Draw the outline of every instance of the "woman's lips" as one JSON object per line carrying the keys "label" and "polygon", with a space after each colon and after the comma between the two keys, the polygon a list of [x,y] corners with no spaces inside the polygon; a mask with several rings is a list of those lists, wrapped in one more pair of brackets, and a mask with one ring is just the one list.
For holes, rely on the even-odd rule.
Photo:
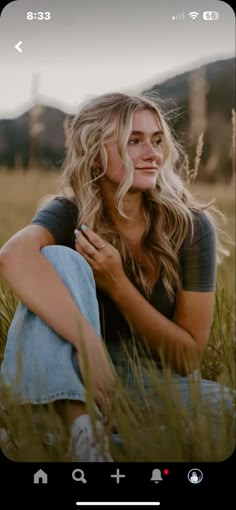
{"label": "woman's lips", "polygon": [[136,168],[136,170],[146,172],[144,173],[148,173],[153,174],[157,172],[157,169],[152,167],[153,168],[147,167],[143,168]]}

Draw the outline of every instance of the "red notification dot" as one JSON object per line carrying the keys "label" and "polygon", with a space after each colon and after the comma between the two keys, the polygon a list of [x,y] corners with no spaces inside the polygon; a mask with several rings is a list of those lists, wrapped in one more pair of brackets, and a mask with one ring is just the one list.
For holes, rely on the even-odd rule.
{"label": "red notification dot", "polygon": [[168,469],[164,469],[163,473],[164,475],[168,475],[169,474],[169,470]]}

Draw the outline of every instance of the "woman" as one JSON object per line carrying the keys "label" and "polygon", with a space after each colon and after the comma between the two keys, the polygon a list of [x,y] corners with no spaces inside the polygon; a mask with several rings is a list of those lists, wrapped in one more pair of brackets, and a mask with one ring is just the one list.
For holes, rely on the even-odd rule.
{"label": "woman", "polygon": [[210,217],[189,193],[176,171],[179,153],[168,126],[155,101],[149,97],[110,93],[90,100],[83,105],[72,123],[67,142],[67,153],[63,171],[61,192],[36,213],[31,224],[12,237],[1,250],[0,259],[1,273],[21,302],[10,327],[2,370],[3,380],[13,386],[16,379],[17,353],[21,353],[23,365],[20,384],[15,390],[21,403],[43,404],[54,401],[61,401],[64,416],[71,422],[71,439],[68,456],[69,460],[92,461],[112,461],[108,447],[102,455],[96,441],[88,415],[84,382],[86,375],[86,358],[89,363],[97,414],[110,415],[114,389],[114,371],[106,356],[101,337],[106,339],[106,346],[115,366],[123,358],[120,337],[128,339],[132,330],[137,334],[141,344],[149,349],[158,366],[165,362],[176,373],[185,376],[196,368],[206,348],[213,316],[216,269],[216,230]]}

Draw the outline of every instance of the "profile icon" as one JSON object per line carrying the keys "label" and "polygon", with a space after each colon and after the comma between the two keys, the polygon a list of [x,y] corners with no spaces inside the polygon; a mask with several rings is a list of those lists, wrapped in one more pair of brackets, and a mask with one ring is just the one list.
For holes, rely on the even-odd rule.
{"label": "profile icon", "polygon": [[194,483],[192,484],[197,484],[201,482],[203,478],[203,473],[198,469],[193,469],[188,472],[188,478],[189,482]]}

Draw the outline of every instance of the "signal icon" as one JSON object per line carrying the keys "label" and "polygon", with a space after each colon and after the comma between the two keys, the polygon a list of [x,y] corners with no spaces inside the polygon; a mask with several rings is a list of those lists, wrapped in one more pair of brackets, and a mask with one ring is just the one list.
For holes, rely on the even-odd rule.
{"label": "signal icon", "polygon": [[184,20],[185,14],[183,11],[182,13],[180,13],[174,16],[172,16],[172,20]]}
{"label": "signal icon", "polygon": [[199,13],[195,12],[191,12],[189,13],[188,13],[190,17],[194,20],[198,17]]}

